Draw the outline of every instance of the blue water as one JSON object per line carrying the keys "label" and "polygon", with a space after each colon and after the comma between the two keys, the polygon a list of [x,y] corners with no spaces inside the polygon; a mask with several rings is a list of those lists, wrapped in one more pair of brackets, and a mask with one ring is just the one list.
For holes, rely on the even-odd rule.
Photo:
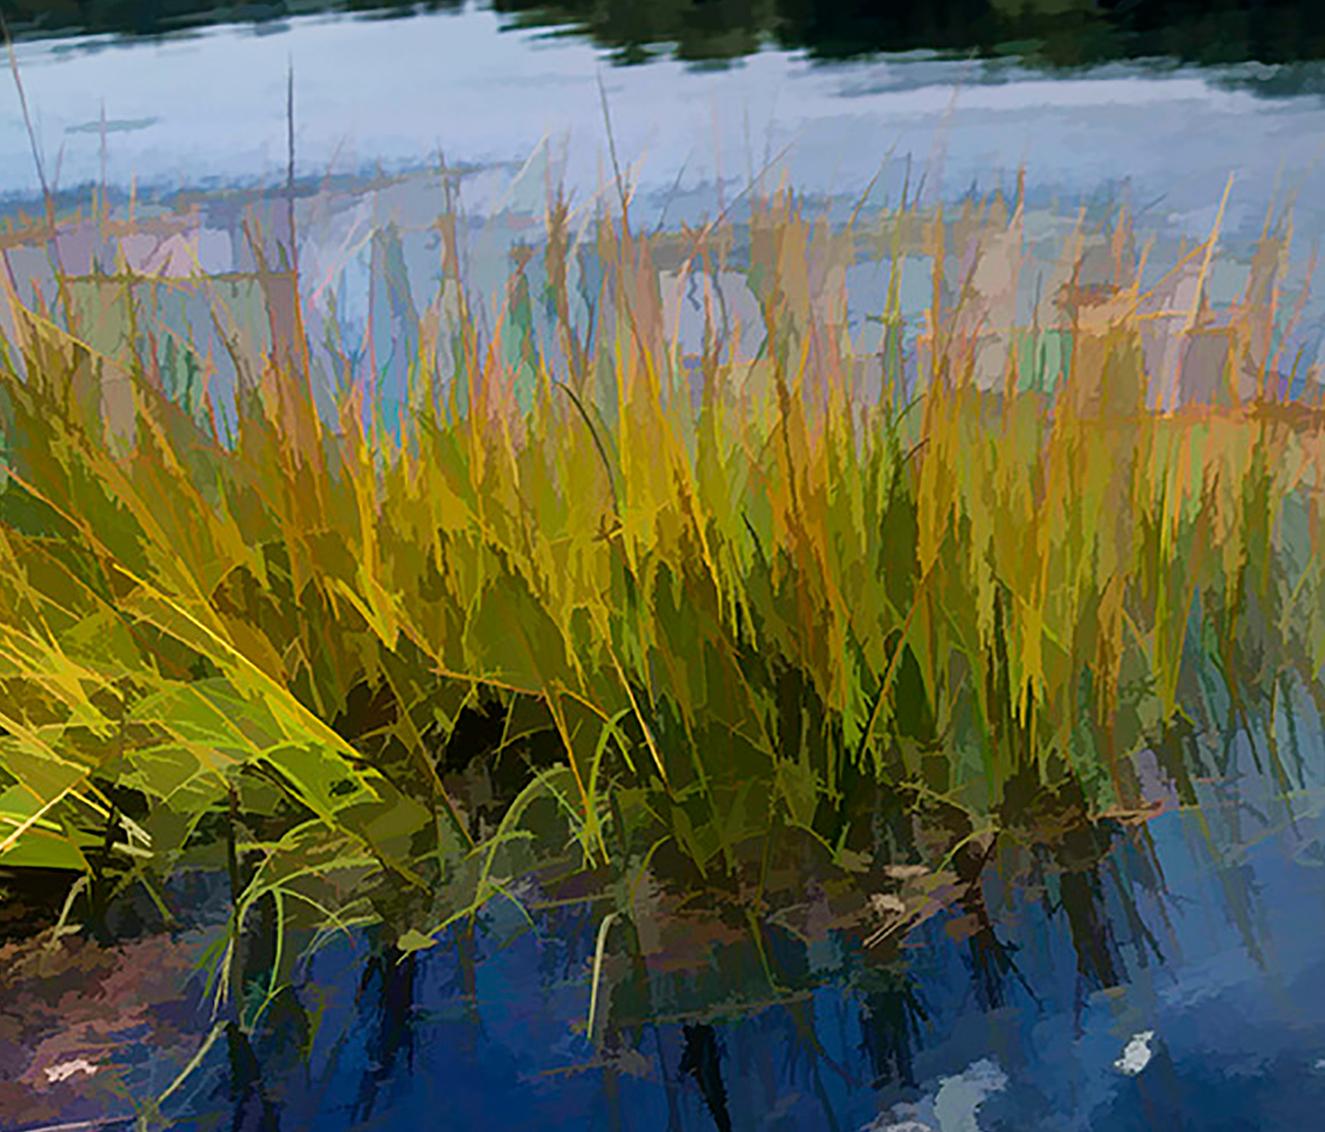
{"label": "blue water", "polygon": [[542,210],[542,180],[507,196],[508,162],[518,167],[548,138],[566,155],[565,178],[580,204],[612,188],[602,101],[608,99],[617,154],[643,208],[688,192],[710,213],[722,181],[729,198],[766,165],[803,191],[853,200],[880,172],[894,199],[908,161],[933,199],[1011,186],[1024,165],[1032,192],[1060,199],[1069,207],[1125,180],[1145,221],[1194,236],[1208,231],[1229,174],[1237,179],[1223,224],[1226,235],[1259,233],[1268,202],[1296,193],[1301,228],[1320,231],[1325,108],[1316,94],[1324,64],[1304,64],[1291,72],[1304,93],[1279,99],[1258,98],[1244,82],[1278,75],[1276,67],[1136,69],[1117,62],[1054,79],[1011,58],[994,65],[915,52],[826,67],[796,51],[763,50],[726,69],[699,71],[673,59],[637,68],[611,68],[590,41],[510,29],[493,11],[476,9],[384,21],[302,17],[257,34],[247,25],[222,26],[167,39],[88,37],[20,43],[14,53],[33,132],[12,78],[0,82],[0,200],[33,202],[43,185],[74,190],[86,206],[93,185],[166,189],[284,184],[287,170],[287,85],[292,67],[297,174],[313,178],[435,168],[439,160],[503,173],[476,180],[466,205],[478,215],[527,202]]}
{"label": "blue water", "polygon": [[[496,907],[475,940],[472,996],[457,948],[441,946],[420,956],[410,989],[400,966],[394,984],[363,977],[363,951],[340,945],[320,954],[311,975],[326,1006],[308,1067],[268,1076],[266,1109],[208,1102],[223,1069],[199,1077],[179,1127],[245,1127],[341,1129],[485,1128],[555,1130],[857,1129],[946,1132],[1316,1129],[1325,1101],[1325,826],[1319,807],[1299,805],[1296,820],[1240,802],[1221,809],[1164,814],[1139,831],[1120,832],[1095,866],[1004,884],[993,867],[984,883],[990,922],[1012,965],[1004,968],[962,936],[958,912],[929,919],[893,957],[875,958],[856,942],[831,937],[808,948],[770,932],[770,964],[787,989],[779,1002],[744,943],[714,948],[697,969],[649,976],[649,1018],[621,1018],[620,974],[606,978],[608,1066],[583,1034],[596,920],[591,913],[571,913],[533,933]],[[687,1049],[713,1038],[724,1101],[712,1112],[695,1073],[683,1071]],[[1130,1044],[1134,1053],[1131,1074],[1118,1066]]]}

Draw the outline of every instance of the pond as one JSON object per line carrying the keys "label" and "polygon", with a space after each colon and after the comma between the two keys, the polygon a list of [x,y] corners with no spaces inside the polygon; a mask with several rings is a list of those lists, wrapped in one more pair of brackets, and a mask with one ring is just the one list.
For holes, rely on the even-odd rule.
{"label": "pond", "polygon": [[[43,183],[67,210],[86,212],[98,189],[119,214],[166,218],[160,233],[129,254],[130,269],[168,275],[251,270],[245,221],[258,208],[279,239],[290,190],[309,305],[334,301],[342,325],[364,333],[376,256],[398,263],[406,307],[419,308],[436,290],[443,170],[470,231],[470,282],[491,299],[500,299],[511,246],[541,239],[550,184],[566,188],[579,237],[591,209],[618,200],[613,161],[630,187],[635,221],[669,226],[748,216],[753,184],[763,193],[790,184],[816,215],[942,204],[1016,194],[1057,233],[1038,245],[1044,277],[1053,278],[1078,208],[1097,226],[1125,207],[1142,237],[1160,241],[1151,262],[1172,265],[1190,243],[1219,231],[1220,265],[1248,265],[1270,217],[1289,209],[1296,235],[1287,301],[1304,303],[1283,356],[1303,368],[1319,358],[1325,297],[1306,285],[1307,252],[1325,222],[1325,61],[1315,59],[1314,8],[1288,5],[1275,33],[1241,29],[1236,11],[1220,17],[1221,50],[1205,50],[1212,24],[1102,15],[1091,5],[1049,5],[1017,35],[1012,5],[975,5],[915,26],[868,20],[840,25],[817,9],[749,15],[750,36],[725,43],[718,66],[698,66],[685,45],[709,18],[679,11],[638,27],[570,8],[403,4],[356,14],[334,4],[205,9],[182,3],[158,20],[155,6],[90,6],[56,38],[19,38],[14,58],[29,116],[13,80],[0,85],[0,198],[9,214],[37,212]],[[20,283],[50,270],[43,240],[17,234],[6,242]],[[61,250],[74,273],[92,271],[112,253],[73,224]],[[877,316],[885,283],[860,271],[851,291],[853,322]],[[904,273],[903,314],[917,320],[930,297],[920,266]],[[607,46],[671,40],[652,50],[622,49],[645,64],[622,66]],[[1053,32],[1086,52],[1079,60],[1055,56]],[[1215,286],[1227,302],[1241,288],[1236,268]]]}
{"label": "pond", "polygon": [[[600,919],[589,906],[554,908],[530,923],[494,904],[474,932],[461,932],[409,958],[376,950],[364,939],[329,944],[315,956],[296,998],[273,1005],[267,1035],[245,1059],[202,1041],[208,1022],[195,978],[181,1003],[179,975],[197,949],[185,936],[163,951],[149,939],[97,957],[90,947],[46,969],[17,963],[5,977],[6,997],[33,1030],[62,1008],[67,1032],[49,1032],[20,1074],[12,1019],[0,1051],[6,1071],[7,1130],[38,1126],[18,1113],[47,1114],[49,1126],[127,1128],[110,1074],[139,1099],[165,1092],[160,1111],[176,1128],[389,1129],[425,1126],[443,1114],[450,1126],[522,1129],[842,1129],[854,1132],[999,1132],[1310,1127],[1325,1098],[1325,956],[1325,796],[1318,783],[1289,799],[1258,789],[1251,774],[1203,786],[1201,807],[1174,807],[1146,821],[1106,824],[1029,851],[1010,839],[991,846],[976,891],[938,901],[899,946],[880,946],[847,917],[835,928],[829,898],[813,886],[759,947],[739,926],[665,932],[628,961],[624,941],[609,934],[595,961]],[[94,1030],[112,1056],[96,1069],[68,1052],[87,1049]],[[189,1053],[199,1049],[180,1088],[168,1087]],[[584,1027],[594,997],[599,1015],[592,1044]],[[133,972],[147,954],[160,973]]]}
{"label": "pond", "polygon": [[608,1067],[568,1025],[583,1020],[590,934],[522,937],[506,947],[483,947],[468,1000],[464,975],[450,956],[422,961],[414,978],[412,1007],[393,1016],[390,991],[373,987],[374,1025],[315,1071],[315,1086],[280,1103],[289,1127],[414,1127],[443,1105],[462,1126],[480,1126],[497,1111],[511,1129],[859,1129],[933,1132],[1289,1128],[1310,1126],[1325,1096],[1325,962],[1317,942],[1325,924],[1325,865],[1319,809],[1296,829],[1247,827],[1230,806],[1246,840],[1236,846],[1202,832],[1197,814],[1170,814],[1151,822],[1144,837],[1121,837],[1088,866],[1058,873],[1033,892],[988,878],[988,921],[977,931],[960,911],[938,915],[909,937],[900,961],[872,966],[868,952],[825,940],[803,949],[792,938],[769,941],[777,980],[802,984],[779,1003],[748,943],[714,948],[701,968],[651,976],[646,1011],[626,1026]]}
{"label": "pond", "polygon": [[[287,167],[287,79],[292,68],[297,176],[368,175],[437,165],[520,167],[545,137],[568,146],[567,182],[583,196],[605,183],[604,95],[620,162],[631,170],[645,208],[672,196],[675,219],[688,205],[711,211],[721,181],[730,195],[770,160],[801,192],[851,198],[883,172],[875,194],[896,200],[908,163],[937,200],[967,191],[1014,187],[1019,167],[1026,166],[1029,190],[1038,201],[1070,204],[1129,188],[1133,206],[1148,220],[1203,235],[1230,174],[1237,178],[1224,229],[1230,234],[1255,235],[1269,203],[1295,194],[1303,227],[1318,231],[1324,202],[1325,65],[1311,57],[1321,42],[1314,5],[1273,6],[1293,33],[1259,34],[1195,21],[1145,34],[1131,30],[1112,46],[1090,38],[1071,14],[1057,17],[1064,39],[1088,45],[1078,67],[1047,67],[1036,47],[1045,38],[1007,33],[1007,46],[993,55],[971,12],[956,4],[945,17],[890,29],[885,20],[838,27],[811,4],[797,30],[780,41],[760,29],[798,25],[756,17],[746,49],[733,42],[721,67],[703,67],[662,49],[644,66],[615,67],[591,38],[524,25],[585,20],[611,43],[652,35],[664,40],[701,28],[707,15],[663,17],[658,27],[617,28],[573,7],[523,12],[518,19],[499,8],[440,5],[442,10],[409,9],[400,19],[353,18],[333,11],[137,38],[110,34],[122,6],[90,6],[82,16],[99,33],[19,40],[16,58],[47,183],[72,189],[104,182],[122,191],[284,183]],[[0,89],[0,191],[12,200],[36,197],[41,185],[14,82]],[[498,189],[481,190],[465,202],[477,214],[507,203]],[[823,44],[839,43],[861,56],[839,61]],[[966,5],[995,15],[1020,5]]]}

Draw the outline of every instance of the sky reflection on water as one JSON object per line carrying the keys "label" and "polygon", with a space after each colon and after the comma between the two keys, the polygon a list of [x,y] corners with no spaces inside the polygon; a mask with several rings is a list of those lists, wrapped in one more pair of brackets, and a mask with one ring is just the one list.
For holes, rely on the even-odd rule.
{"label": "sky reflection on water", "polygon": [[[334,948],[317,960],[315,981],[331,994],[306,1085],[300,1073],[281,1076],[269,1116],[283,1128],[422,1128],[444,1111],[452,1126],[528,1129],[826,1128],[950,1132],[1101,1129],[1281,1129],[1310,1127],[1325,1100],[1325,957],[1319,943],[1325,936],[1325,823],[1316,804],[1295,825],[1260,828],[1244,809],[1241,847],[1218,848],[1233,812],[1165,813],[1140,834],[1118,836],[1096,866],[1002,889],[993,871],[985,887],[1001,961],[980,954],[956,912],[932,919],[908,940],[900,959],[881,965],[839,940],[809,949],[770,936],[773,967],[793,991],[777,1002],[748,947],[715,948],[700,969],[649,978],[652,1015],[630,1019],[606,1035],[607,1065],[582,1033],[595,921],[568,915],[535,936],[495,911],[470,967],[447,947],[423,955],[415,968],[377,969],[354,986],[362,957]],[[712,1106],[693,1063],[706,1055],[720,1082],[720,1107]],[[704,1000],[723,985],[726,1005]]]}

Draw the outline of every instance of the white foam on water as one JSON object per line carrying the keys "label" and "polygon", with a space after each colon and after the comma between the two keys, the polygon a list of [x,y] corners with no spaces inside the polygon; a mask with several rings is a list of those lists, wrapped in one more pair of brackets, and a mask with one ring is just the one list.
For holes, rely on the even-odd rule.
{"label": "white foam on water", "polygon": [[1135,1076],[1144,1070],[1154,1055],[1149,1043],[1154,1039],[1154,1031],[1146,1030],[1133,1035],[1124,1048],[1121,1057],[1114,1062],[1115,1068],[1126,1075]]}

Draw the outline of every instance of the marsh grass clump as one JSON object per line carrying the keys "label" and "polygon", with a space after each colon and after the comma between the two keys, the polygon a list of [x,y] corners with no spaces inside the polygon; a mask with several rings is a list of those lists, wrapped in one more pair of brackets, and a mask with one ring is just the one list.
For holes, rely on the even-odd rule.
{"label": "marsh grass clump", "polygon": [[[205,277],[182,281],[210,300],[217,353],[171,326],[163,283],[133,272],[76,278],[57,266],[44,292],[9,277],[0,366],[0,864],[83,877],[61,920],[109,923],[125,900],[168,925],[184,916],[172,877],[225,877],[210,993],[249,1026],[279,1001],[301,953],[335,934],[380,924],[402,954],[426,948],[495,899],[520,910],[596,901],[645,950],[667,909],[707,907],[756,928],[828,873],[858,881],[860,909],[899,866],[974,876],[995,836],[1062,844],[1074,830],[1143,808],[1142,761],[1185,798],[1244,735],[1262,772],[1287,791],[1302,779],[1294,720],[1320,707],[1325,621],[1321,584],[1323,418],[1279,360],[1295,311],[1282,296],[1287,237],[1268,229],[1239,299],[1218,307],[1207,288],[1217,231],[1155,282],[1124,214],[1098,232],[1069,228],[1059,285],[1029,309],[1019,274],[1032,241],[1021,201],[969,203],[955,215],[907,206],[833,228],[783,193],[753,199],[749,221],[653,235],[602,209],[575,233],[565,197],[553,197],[545,240],[516,254],[498,305],[465,287],[455,212],[441,216],[439,295],[409,317],[407,386],[384,401],[371,351],[351,347],[274,250],[256,256],[263,323],[245,322]],[[863,329],[850,313],[848,281],[864,262],[884,280],[885,305]],[[933,299],[919,324],[902,308],[903,275],[925,263]]]}

